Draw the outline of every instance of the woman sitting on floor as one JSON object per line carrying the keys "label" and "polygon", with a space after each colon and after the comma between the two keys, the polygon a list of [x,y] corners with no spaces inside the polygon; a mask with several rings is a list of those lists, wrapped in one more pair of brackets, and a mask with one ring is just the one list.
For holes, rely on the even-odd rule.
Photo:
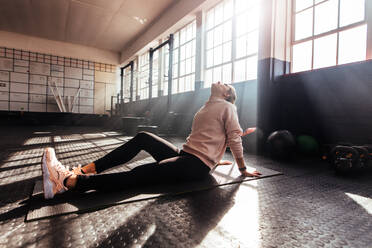
{"label": "woman sitting on floor", "polygon": [[[227,145],[229,146],[240,171],[243,176],[260,176],[258,171],[248,172],[243,157],[243,150],[241,137],[255,131],[255,128],[249,128],[243,133],[239,123],[235,105],[236,93],[233,86],[219,83],[212,84],[210,98],[200,110],[195,114],[192,126],[192,130],[181,150],[167,141],[153,134],[146,132],[141,132],[126,143],[115,149],[103,157],[82,167],[76,167],[71,171],[62,165],[57,159],[53,148],[45,148],[42,164],[44,195],[46,199],[53,198],[55,194],[59,194],[71,189],[82,191],[93,190],[116,190],[138,185],[197,180],[201,180],[209,174],[210,170],[219,164],[225,152]],[[103,171],[129,161],[142,150],[148,152],[157,162],[140,165],[129,171],[109,174],[98,174]]]}

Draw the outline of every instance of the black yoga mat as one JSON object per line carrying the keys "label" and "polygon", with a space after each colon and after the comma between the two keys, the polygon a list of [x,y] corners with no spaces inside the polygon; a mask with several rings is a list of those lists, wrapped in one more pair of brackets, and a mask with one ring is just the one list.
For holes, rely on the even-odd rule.
{"label": "black yoga mat", "polygon": [[[53,199],[45,200],[43,194],[42,181],[36,181],[33,192],[28,202],[29,206],[29,210],[25,221],[31,221],[72,213],[80,213],[92,211],[120,204],[130,203],[135,201],[146,200],[163,196],[176,195],[209,189],[229,184],[238,183],[251,180],[257,180],[282,174],[282,173],[262,167],[254,167],[263,174],[260,178],[246,177],[241,177],[236,165],[221,165],[216,168],[207,179],[202,181],[174,184],[158,185],[145,188],[132,189],[118,192],[103,192],[91,191],[83,193],[69,192],[57,195]],[[249,170],[254,168],[247,167]]]}

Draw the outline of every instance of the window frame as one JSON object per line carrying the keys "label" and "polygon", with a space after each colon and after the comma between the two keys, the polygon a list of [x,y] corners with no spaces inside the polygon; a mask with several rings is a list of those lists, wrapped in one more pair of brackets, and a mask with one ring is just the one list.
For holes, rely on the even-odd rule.
{"label": "window frame", "polygon": [[[368,25],[368,8],[367,4],[368,0],[364,0],[364,20],[356,22],[340,27],[340,6],[341,0],[336,0],[338,1],[337,12],[337,27],[331,30],[318,34],[314,35],[315,29],[315,7],[330,1],[332,0],[323,0],[317,3],[313,0],[312,5],[296,12],[296,0],[292,0],[291,16],[291,31],[290,54],[290,74],[300,72],[317,70],[325,67],[314,68],[314,41],[320,38],[336,34],[336,64],[331,66],[335,66],[342,65],[339,62],[339,47],[340,41],[339,36],[341,32],[353,29],[361,26]],[[311,61],[311,68],[307,70],[293,72],[293,46],[303,43],[308,42],[311,41],[312,46]],[[295,41],[296,19],[296,14],[303,12],[310,9],[313,9],[312,18],[312,35]],[[368,59],[368,26],[367,26],[366,43],[366,56],[364,60]],[[353,62],[358,62],[357,60]]]}
{"label": "window frame", "polygon": [[[186,92],[194,91],[195,89],[195,78],[196,70],[195,66],[196,62],[196,28],[197,30],[196,22],[196,18],[195,18],[174,32],[175,36],[178,32],[178,44],[173,43],[173,59],[172,64],[173,68],[172,69],[173,73],[172,78],[172,94],[176,94]],[[181,31],[187,29],[188,25],[193,25],[192,30],[192,39],[188,40],[181,44]],[[193,55],[189,57],[185,56],[185,58],[181,60],[181,47],[185,47],[188,44],[190,44],[194,42],[192,51],[194,51]],[[185,79],[190,76],[193,80],[191,82],[191,89],[180,91],[180,78]],[[191,72],[180,75],[181,69],[180,71],[181,62],[185,62],[189,59],[191,59]],[[174,50],[177,49],[177,61],[174,60],[175,56]],[[177,71],[177,77],[174,77],[176,69]],[[177,79],[177,83],[173,82]],[[175,86],[178,86],[176,91]],[[166,52],[162,55],[165,56]],[[164,68],[167,69],[167,67]],[[193,59],[193,64],[192,62]]]}
{"label": "window frame", "polygon": [[[259,40],[257,40],[257,52],[253,53],[237,58],[236,52],[237,42],[238,39],[244,36],[254,32],[258,32],[258,37],[260,31],[259,26],[255,29],[249,31],[237,37],[237,24],[237,17],[245,13],[252,11],[252,9],[257,7],[257,5],[259,9],[262,3],[261,1],[256,5],[250,6],[245,10],[240,12],[236,11],[236,0],[231,0],[232,6],[232,10],[231,17],[212,27],[208,29],[207,26],[208,20],[207,16],[209,11],[216,8],[219,4],[223,5],[226,0],[223,0],[213,6],[205,11],[204,23],[206,27],[203,34],[204,39],[203,46],[204,46],[203,53],[204,57],[203,61],[204,81],[204,88],[208,88],[211,86],[205,86],[207,71],[212,70],[212,76],[214,69],[220,67],[222,72],[224,66],[231,64],[230,79],[231,79],[229,83],[233,84],[247,81],[252,80],[257,80],[257,74],[255,79],[247,79],[236,81],[235,76],[235,64],[240,61],[245,61],[250,58],[257,57],[257,68],[258,66]],[[230,60],[216,65],[208,66],[207,61],[208,63],[207,56],[208,52],[216,47],[215,45],[207,50],[208,36],[208,32],[222,26],[231,20],[231,40],[224,42],[224,41],[218,46],[222,46],[227,43],[231,42]],[[245,66],[245,78],[247,78],[247,70]],[[223,72],[221,75],[223,81]],[[216,81],[213,78],[212,81]],[[256,71],[258,70],[256,67]]]}

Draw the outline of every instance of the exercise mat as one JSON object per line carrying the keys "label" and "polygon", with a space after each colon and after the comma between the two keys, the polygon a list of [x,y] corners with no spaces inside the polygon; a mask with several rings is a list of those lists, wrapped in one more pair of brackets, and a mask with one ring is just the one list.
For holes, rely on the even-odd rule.
{"label": "exercise mat", "polygon": [[104,192],[90,191],[83,193],[74,192],[72,191],[57,195],[53,199],[47,200],[44,199],[42,181],[36,181],[33,192],[27,201],[29,208],[25,221],[31,221],[36,220],[73,213],[81,213],[94,211],[111,206],[143,200],[147,200],[163,196],[177,195],[187,193],[199,191],[230,184],[239,183],[244,181],[257,180],[282,174],[282,173],[262,167],[248,168],[248,170],[258,170],[263,175],[260,177],[241,177],[236,165],[221,165],[211,172],[210,176],[203,181],[171,184],[158,185],[149,187],[131,189],[114,192]]}

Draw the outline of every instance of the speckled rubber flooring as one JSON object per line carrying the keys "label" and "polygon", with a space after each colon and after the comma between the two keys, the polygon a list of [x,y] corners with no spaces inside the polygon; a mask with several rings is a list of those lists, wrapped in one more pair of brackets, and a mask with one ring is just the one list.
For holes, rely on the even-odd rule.
{"label": "speckled rubber flooring", "polygon": [[[257,165],[282,172],[283,175],[219,187],[213,189],[174,196],[169,196],[119,205],[80,214],[72,214],[35,221],[25,222],[28,206],[26,202],[32,192],[35,180],[41,179],[40,164],[43,148],[50,146],[54,147],[61,162],[70,166],[95,160],[125,142],[129,138],[118,132],[96,128],[78,127],[1,127],[0,135],[0,247],[225,247],[372,247],[372,171],[348,178],[335,176],[325,163],[317,160],[299,160],[288,163],[281,163],[262,157],[247,154],[245,158],[250,167]],[[141,154],[131,163],[140,163],[147,155]],[[177,145],[181,146],[183,138],[169,138]],[[129,166],[116,167],[113,171],[128,170]]]}

